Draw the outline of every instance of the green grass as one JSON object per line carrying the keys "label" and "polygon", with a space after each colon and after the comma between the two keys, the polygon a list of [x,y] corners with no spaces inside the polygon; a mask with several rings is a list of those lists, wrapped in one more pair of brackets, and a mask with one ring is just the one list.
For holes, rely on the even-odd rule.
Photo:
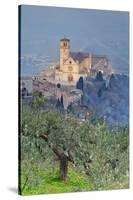
{"label": "green grass", "polygon": [[[26,185],[23,191],[22,190],[22,195],[42,194],[46,194],[61,193],[73,192],[86,191],[93,190],[93,185],[87,181],[85,177],[77,170],[71,167],[69,168],[68,173],[67,181],[65,182],[60,181],[58,177],[59,177],[59,172],[57,167],[54,169],[50,169],[52,168],[46,169],[46,168],[41,166],[37,167],[38,166],[33,166],[32,170],[30,172],[28,180]],[[22,188],[24,184],[26,179],[26,176],[29,170],[27,169],[23,166],[23,170],[25,168],[23,171],[21,177],[22,184]]]}
{"label": "green grass", "polygon": [[79,192],[97,190],[105,190],[120,189],[124,189],[129,187],[128,183],[129,185],[128,179],[123,179],[120,181],[116,180],[110,183],[110,185],[104,185],[97,188],[91,178],[91,177],[87,179],[87,177],[79,171],[80,170],[71,166],[69,167],[67,181],[63,182],[59,180],[59,175],[58,166],[53,165],[55,166],[53,168],[47,167],[50,165],[46,164],[48,165],[42,163],[38,164],[28,164],[28,162],[23,162],[22,165],[21,183],[21,187],[22,189],[28,173],[28,180],[26,185],[24,189],[21,194],[24,195],[46,194],[60,193],[75,192]]}

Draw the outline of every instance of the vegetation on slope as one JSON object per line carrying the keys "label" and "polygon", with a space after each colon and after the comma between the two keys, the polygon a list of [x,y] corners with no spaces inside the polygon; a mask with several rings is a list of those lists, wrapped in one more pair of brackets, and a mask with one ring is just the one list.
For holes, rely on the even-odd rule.
{"label": "vegetation on slope", "polygon": [[122,127],[112,126],[114,127],[108,127],[105,122],[105,120],[101,118],[94,121],[88,120],[82,123],[75,117],[69,114],[65,115],[55,110],[49,110],[36,107],[33,107],[22,105],[21,128],[21,147],[20,170],[21,173],[19,178],[20,188],[20,193],[24,195],[47,193],[73,192],[78,191],[100,190],[113,189],[128,188],[129,181],[128,156],[128,126]]}

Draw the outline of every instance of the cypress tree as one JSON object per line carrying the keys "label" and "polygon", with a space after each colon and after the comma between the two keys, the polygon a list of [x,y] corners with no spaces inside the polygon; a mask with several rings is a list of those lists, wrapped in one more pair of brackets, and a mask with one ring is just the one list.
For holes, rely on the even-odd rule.
{"label": "cypress tree", "polygon": [[99,71],[98,73],[97,71],[96,80],[99,81],[103,81],[103,76],[101,71]]}
{"label": "cypress tree", "polygon": [[83,91],[83,83],[84,85],[83,81],[83,77],[80,77],[77,83],[76,88],[79,89]]}

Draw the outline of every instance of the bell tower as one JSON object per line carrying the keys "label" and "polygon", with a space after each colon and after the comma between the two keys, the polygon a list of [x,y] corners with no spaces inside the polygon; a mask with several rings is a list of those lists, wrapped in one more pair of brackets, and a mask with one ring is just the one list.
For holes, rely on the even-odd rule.
{"label": "bell tower", "polygon": [[70,50],[70,40],[66,38],[64,38],[60,40],[60,69],[62,69],[64,61],[68,59],[69,58]]}

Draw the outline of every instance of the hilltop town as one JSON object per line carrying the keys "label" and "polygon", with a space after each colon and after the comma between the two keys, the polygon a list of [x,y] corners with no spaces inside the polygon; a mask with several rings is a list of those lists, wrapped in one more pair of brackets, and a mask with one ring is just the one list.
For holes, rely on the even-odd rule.
{"label": "hilltop town", "polygon": [[112,73],[112,69],[111,62],[107,56],[103,55],[96,55],[90,52],[72,52],[70,46],[70,40],[66,38],[64,38],[60,40],[59,45],[59,49],[60,55],[59,62],[54,64],[47,69],[41,72],[39,78],[40,76],[40,80],[46,79],[47,81],[55,84],[59,83],[62,85],[76,85],[76,84],[80,77],[94,76],[100,71],[102,72],[103,76],[106,76]]}
{"label": "hilltop town", "polygon": [[[92,53],[80,52],[71,52],[70,44],[70,40],[66,38],[64,38],[60,40],[59,45],[60,56],[59,61],[60,62],[56,63],[47,69],[41,72],[39,77],[34,77],[33,80],[33,90],[37,90],[41,92],[45,96],[56,96],[56,99],[60,99],[62,95],[63,96],[64,102],[64,108],[67,109],[67,108],[70,104],[81,100],[82,92],[82,90],[77,92],[78,91],[71,91],[77,89],[76,85],[78,81],[81,77],[84,79],[89,76],[90,77],[95,77],[98,72],[101,72],[103,76],[107,76],[112,73],[112,68],[111,63],[107,56],[101,55],[93,55]],[[56,88],[57,84],[60,84],[61,86],[60,88]]]}
{"label": "hilltop town", "polygon": [[[110,59],[104,55],[96,55],[91,52],[72,52],[70,46],[70,40],[66,38],[62,38],[59,43],[59,48],[60,54],[59,61],[48,68],[43,70],[38,76],[32,77],[32,84],[33,92],[37,91],[41,94],[48,99],[47,106],[52,106],[57,108],[62,109],[66,112],[71,112],[82,120],[86,120],[89,116],[104,116],[107,118],[107,122],[111,124],[114,123],[128,123],[128,111],[126,108],[125,110],[118,106],[118,102],[122,95],[123,101],[121,106],[128,105],[128,77],[124,75],[119,75],[113,74],[113,71]],[[22,95],[24,99],[27,95],[28,97],[28,92],[23,83],[22,90]],[[122,111],[121,118],[119,115]]]}

